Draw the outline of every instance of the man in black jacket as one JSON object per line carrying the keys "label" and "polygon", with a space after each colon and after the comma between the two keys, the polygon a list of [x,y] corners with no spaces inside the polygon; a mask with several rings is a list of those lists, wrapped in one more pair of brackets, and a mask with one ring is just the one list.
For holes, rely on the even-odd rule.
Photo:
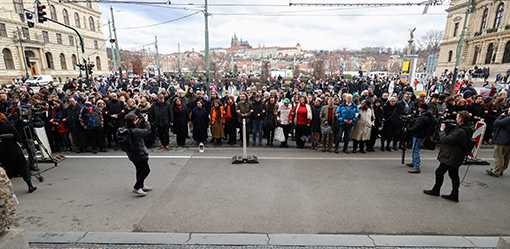
{"label": "man in black jacket", "polygon": [[510,159],[510,108],[507,113],[503,113],[494,123],[493,141],[495,145],[494,152],[495,161],[495,165],[494,169],[487,170],[487,174],[491,176],[498,177],[502,176],[504,172],[508,167]]}
{"label": "man in black jacket", "polygon": [[433,128],[433,119],[432,115],[428,110],[428,106],[425,104],[420,104],[419,111],[420,115],[416,119],[413,125],[409,128],[409,132],[412,136],[412,163],[406,165],[413,168],[408,172],[415,174],[421,173],[420,167],[421,165],[421,151],[424,139],[429,135],[431,135],[430,129]]}
{"label": "man in black jacket", "polygon": [[456,118],[457,125],[446,130],[446,124],[441,124],[440,141],[439,140],[440,150],[438,155],[438,159],[440,163],[439,167],[435,170],[435,186],[430,190],[423,190],[426,195],[439,196],[441,187],[443,183],[445,173],[448,172],[452,182],[452,191],[450,195],[442,195],[443,198],[454,202],[458,202],[459,189],[460,185],[459,168],[462,164],[469,149],[469,144],[471,137],[471,130],[467,125],[467,121],[470,116],[468,112],[464,111],[461,111]]}
{"label": "man in black jacket", "polygon": [[169,144],[169,129],[172,121],[171,118],[172,117],[170,104],[165,102],[165,96],[162,94],[158,94],[158,101],[152,105],[149,114],[149,121],[152,126],[156,127],[157,133],[161,144],[159,149],[169,150],[168,146]]}
{"label": "man in black jacket", "polygon": [[133,193],[140,197],[146,196],[147,192],[153,190],[148,186],[143,183],[151,171],[150,170],[148,162],[149,158],[149,154],[148,150],[145,145],[144,139],[151,134],[150,124],[149,124],[142,119],[132,114],[128,114],[126,117],[126,125],[130,132],[131,145],[129,151],[126,152],[130,161],[135,165],[136,171],[136,182],[134,186]]}

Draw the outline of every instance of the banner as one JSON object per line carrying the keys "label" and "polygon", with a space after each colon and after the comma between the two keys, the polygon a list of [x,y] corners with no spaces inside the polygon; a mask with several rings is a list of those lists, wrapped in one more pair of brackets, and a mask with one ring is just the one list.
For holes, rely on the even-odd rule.
{"label": "banner", "polygon": [[483,141],[484,133],[485,135],[486,125],[485,123],[482,119],[475,124],[475,129],[472,136],[473,141],[477,142],[473,148],[473,149],[468,157],[471,159],[476,159],[479,151],[479,149]]}

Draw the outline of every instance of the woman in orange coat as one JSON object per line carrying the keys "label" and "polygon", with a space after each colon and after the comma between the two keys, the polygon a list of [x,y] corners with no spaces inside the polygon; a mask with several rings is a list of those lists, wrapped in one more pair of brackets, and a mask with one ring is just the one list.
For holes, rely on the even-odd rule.
{"label": "woman in orange coat", "polygon": [[214,99],[213,105],[211,108],[210,118],[210,122],[212,137],[212,142],[218,145],[222,144],[222,139],[224,136],[225,114],[224,107],[221,105],[220,100],[216,99],[215,101]]}

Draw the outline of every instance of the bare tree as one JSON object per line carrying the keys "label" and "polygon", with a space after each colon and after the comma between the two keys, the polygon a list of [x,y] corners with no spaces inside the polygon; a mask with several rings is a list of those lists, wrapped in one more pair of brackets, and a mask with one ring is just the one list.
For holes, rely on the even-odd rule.
{"label": "bare tree", "polygon": [[417,42],[418,44],[419,49],[424,53],[429,54],[435,54],[439,52],[440,43],[441,43],[443,37],[443,33],[442,31],[434,30],[430,30],[424,35],[419,38]]}

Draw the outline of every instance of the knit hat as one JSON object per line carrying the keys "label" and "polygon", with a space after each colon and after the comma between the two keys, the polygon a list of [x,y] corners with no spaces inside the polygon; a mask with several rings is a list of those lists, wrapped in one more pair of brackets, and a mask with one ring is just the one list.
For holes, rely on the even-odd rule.
{"label": "knit hat", "polygon": [[288,98],[284,98],[286,99],[283,99],[283,103],[286,104],[290,104],[290,100]]}

